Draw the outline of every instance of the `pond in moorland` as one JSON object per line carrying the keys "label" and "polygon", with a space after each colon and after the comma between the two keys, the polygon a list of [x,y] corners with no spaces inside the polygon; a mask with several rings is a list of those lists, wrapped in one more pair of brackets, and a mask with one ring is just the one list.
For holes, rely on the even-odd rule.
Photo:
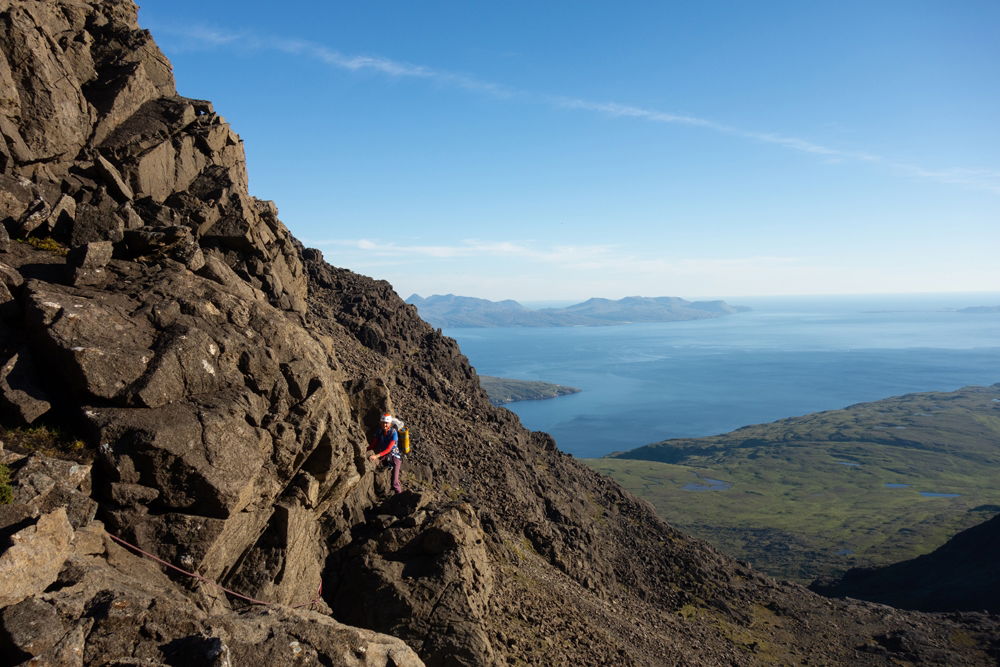
{"label": "pond in moorland", "polygon": [[[952,493],[930,492],[922,491],[918,493],[923,497],[946,498],[951,498],[960,497],[962,494]],[[885,483],[883,487],[897,489],[912,487],[912,484],[898,483]]]}
{"label": "pond in moorland", "polygon": [[682,487],[683,490],[692,491],[717,491],[726,490],[732,487],[732,484],[724,481],[707,478],[699,478],[700,481],[705,483],[689,483]]}

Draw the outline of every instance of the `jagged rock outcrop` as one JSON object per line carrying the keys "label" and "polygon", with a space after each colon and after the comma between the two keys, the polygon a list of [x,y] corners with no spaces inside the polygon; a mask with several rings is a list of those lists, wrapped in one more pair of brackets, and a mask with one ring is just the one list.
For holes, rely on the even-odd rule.
{"label": "jagged rock outcrop", "polygon": [[[74,531],[62,506],[9,536],[14,544],[0,556],[0,569],[5,585],[0,597],[0,649],[4,665],[35,660],[30,664],[75,665],[110,664],[196,665],[281,664],[416,665],[423,664],[404,641],[370,631],[346,626],[303,605],[258,608],[239,615],[228,612],[218,589],[202,584],[200,596],[218,600],[214,610],[192,603],[192,594],[165,575],[157,564],[134,554],[110,539],[100,521],[82,520]],[[15,470],[14,483],[18,493],[14,504],[3,507],[31,515],[31,503],[44,502],[54,491],[73,494],[88,502],[82,491],[90,484],[90,467],[36,456],[22,458],[8,454],[1,458]]]}
{"label": "jagged rock outcrop", "polygon": [[[474,509],[465,502],[433,503],[409,491],[381,505],[368,521],[355,529],[351,544],[342,551],[335,566],[340,584],[332,596],[335,615],[351,624],[372,628],[406,639],[430,663],[494,664],[498,661],[487,633],[489,612],[495,577],[484,534]],[[379,604],[358,605],[357,600],[373,596]]]}
{"label": "jagged rock outcrop", "polygon": [[[986,664],[997,656],[997,621],[981,615],[932,617],[847,601],[828,601],[795,586],[773,582],[658,521],[650,507],[559,451],[550,436],[525,431],[513,414],[491,405],[457,345],[422,321],[387,285],[331,266],[292,239],[271,205],[248,195],[241,141],[208,103],[177,96],[168,64],[137,20],[131,0],[0,0],[0,230],[0,324],[0,427],[9,446],[2,459],[12,502],[0,506],[0,567],[21,574],[0,605],[0,650],[5,656],[54,664],[465,664],[755,664],[760,662],[886,664],[902,661]],[[365,459],[366,433],[385,410],[397,412],[414,428],[416,450],[404,465],[407,493],[388,499],[385,475]],[[157,563],[117,538],[193,576]],[[26,445],[28,435],[52,441]]]}
{"label": "jagged rock outcrop", "polygon": [[[135,4],[124,2],[41,2],[5,0],[0,21],[0,143],[0,218],[16,236],[50,236],[76,247],[93,241],[121,241],[129,230],[155,235],[165,228],[185,227],[204,249],[214,252],[252,286],[261,289],[277,307],[304,312],[306,283],[298,253],[273,204],[249,196],[242,142],[209,102],[178,97],[170,65],[147,32],[137,29]],[[129,253],[128,244],[117,252]]]}

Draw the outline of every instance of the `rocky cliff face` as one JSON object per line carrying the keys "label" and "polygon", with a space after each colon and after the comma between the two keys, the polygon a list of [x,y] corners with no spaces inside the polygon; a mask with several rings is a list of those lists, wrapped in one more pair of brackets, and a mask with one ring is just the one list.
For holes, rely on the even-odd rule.
{"label": "rocky cliff face", "polygon": [[[549,436],[525,431],[511,413],[491,406],[457,345],[421,321],[387,285],[331,266],[291,238],[272,205],[249,196],[241,141],[207,103],[177,96],[168,63],[137,22],[131,0],[1,0],[0,25],[0,407],[4,438],[0,484],[11,496],[0,508],[0,654],[54,664],[593,664],[893,663],[902,660],[987,665],[996,654],[996,620],[980,615],[940,618],[847,601],[827,601],[798,587],[770,580],[663,525],[645,505],[559,451]],[[406,494],[387,498],[386,477],[365,460],[366,433],[385,409],[397,413],[413,427],[417,451],[405,463]]]}
{"label": "rocky cliff face", "polygon": [[200,246],[226,262],[249,285],[262,290],[278,308],[305,311],[306,282],[296,250],[273,205],[248,196],[244,154],[240,139],[207,102],[177,96],[170,66],[147,32],[136,29],[136,7],[128,2],[4,2],[0,42],[6,57],[0,61],[0,156],[3,176],[0,212],[14,236],[52,236],[74,247],[94,241],[114,241],[136,257],[166,245],[173,257],[197,271],[205,260],[195,250]]}

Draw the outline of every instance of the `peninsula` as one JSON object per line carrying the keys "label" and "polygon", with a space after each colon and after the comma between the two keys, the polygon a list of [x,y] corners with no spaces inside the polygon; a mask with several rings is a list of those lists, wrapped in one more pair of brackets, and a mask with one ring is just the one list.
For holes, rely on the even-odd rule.
{"label": "peninsula", "polygon": [[972,306],[959,309],[958,312],[963,313],[975,314],[990,313],[996,313],[1000,312],[1000,305],[995,306]]}
{"label": "peninsula", "polygon": [[524,400],[540,400],[549,399],[580,392],[578,388],[538,381],[521,380],[479,375],[480,385],[487,394],[491,402],[495,405],[501,405]]}

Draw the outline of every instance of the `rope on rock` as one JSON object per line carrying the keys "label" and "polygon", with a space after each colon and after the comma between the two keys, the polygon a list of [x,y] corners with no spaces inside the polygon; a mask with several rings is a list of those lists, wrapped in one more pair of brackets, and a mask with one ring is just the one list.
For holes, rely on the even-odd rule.
{"label": "rope on rock", "polygon": [[[108,537],[142,555],[178,572],[195,579],[214,586],[228,594],[257,605],[274,606],[282,606],[277,603],[263,601],[240,594],[225,587],[217,582],[195,572],[188,571],[174,565],[132,544],[117,536],[105,531]],[[322,582],[316,596],[308,602],[290,607],[295,609],[307,606],[313,607],[321,600],[322,594]]]}

